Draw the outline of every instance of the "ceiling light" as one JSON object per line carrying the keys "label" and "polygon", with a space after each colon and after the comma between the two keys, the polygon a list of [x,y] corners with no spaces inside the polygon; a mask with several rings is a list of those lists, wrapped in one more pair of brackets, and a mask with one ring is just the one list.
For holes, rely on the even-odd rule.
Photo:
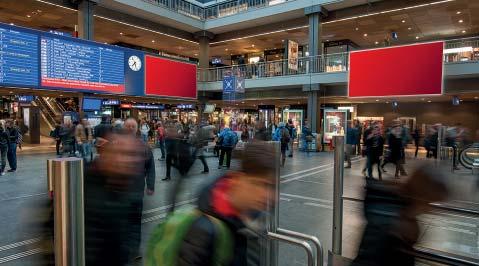
{"label": "ceiling light", "polygon": [[462,19],[457,22],[462,23],[464,22],[464,21]]}
{"label": "ceiling light", "polygon": [[357,27],[354,29],[357,31],[360,29]]}
{"label": "ceiling light", "polygon": [[408,30],[412,30],[412,28],[410,27],[408,27]]}
{"label": "ceiling light", "polygon": [[198,56],[197,52],[196,54],[195,52],[194,56]]}
{"label": "ceiling light", "polygon": [[12,91],[8,92],[11,94],[14,92]]}
{"label": "ceiling light", "polygon": [[280,41],[284,42],[286,40],[283,39]]}
{"label": "ceiling light", "polygon": [[328,40],[330,39],[326,40],[328,42],[331,40]]}
{"label": "ceiling light", "polygon": [[475,97],[473,98],[475,99],[479,99],[479,97],[477,96]]}
{"label": "ceiling light", "polygon": [[253,44],[250,46],[255,47],[255,45]]}
{"label": "ceiling light", "polygon": [[421,37],[417,36],[416,35],[415,39],[419,39]]}
{"label": "ceiling light", "polygon": [[386,101],[386,104],[389,104],[389,101]]}
{"label": "ceiling light", "polygon": [[120,35],[123,35],[123,32],[120,32]]}
{"label": "ceiling light", "polygon": [[462,30],[462,33],[466,33],[466,30]]}
{"label": "ceiling light", "polygon": [[65,9],[72,11],[77,12],[77,10],[72,8],[66,7],[62,5],[52,3],[47,1],[41,0],[35,0],[35,1],[50,5]]}
{"label": "ceiling light", "polygon": [[458,15],[462,13],[461,11],[457,11],[456,14]]}
{"label": "ceiling light", "polygon": [[426,102],[430,103],[433,101],[429,100]]}
{"label": "ceiling light", "polygon": [[38,9],[37,8],[37,12],[40,13],[43,11]]}
{"label": "ceiling light", "polygon": [[377,45],[380,43],[377,41],[374,43]]}
{"label": "ceiling light", "polygon": [[426,98],[421,98],[422,101],[426,100],[424,99]]}
{"label": "ceiling light", "polygon": [[152,43],[155,43],[155,40],[152,40]]}
{"label": "ceiling light", "polygon": [[58,96],[63,97],[63,95],[61,94]]}
{"label": "ceiling light", "polygon": [[400,22],[404,23],[407,21],[403,20]]}
{"label": "ceiling light", "polygon": [[366,37],[369,35],[366,33],[364,33],[363,36]]}
{"label": "ceiling light", "polygon": [[374,100],[377,102],[379,102],[379,99]]}
{"label": "ceiling light", "polygon": [[12,24],[12,26],[16,24],[12,23],[10,23],[11,26]]}
{"label": "ceiling light", "polygon": [[27,15],[27,18],[31,18],[31,15]]}
{"label": "ceiling light", "polygon": [[228,51],[228,48],[226,48],[225,51]]}

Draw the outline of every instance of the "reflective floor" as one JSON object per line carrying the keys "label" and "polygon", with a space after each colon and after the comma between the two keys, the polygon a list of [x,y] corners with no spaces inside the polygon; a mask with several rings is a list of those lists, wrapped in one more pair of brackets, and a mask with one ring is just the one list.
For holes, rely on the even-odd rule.
{"label": "reflective floor", "polygon": [[[50,153],[32,155],[24,154],[19,155],[17,172],[0,177],[0,265],[38,265],[43,257],[42,250],[47,249],[40,237],[45,234],[44,226],[50,213],[48,207],[50,201],[46,192],[46,160],[52,157]],[[311,153],[309,157],[303,153],[296,152],[293,158],[287,158],[285,167],[281,169],[280,200],[280,227],[317,236],[324,246],[325,253],[330,250],[332,237],[333,161],[332,153]],[[436,210],[420,217],[421,231],[419,245],[425,247],[473,258],[479,259],[479,217]],[[146,242],[150,233],[157,223],[164,218],[169,205],[168,192],[172,190],[172,183],[161,181],[165,173],[164,162],[156,161],[157,178],[155,195],[144,197],[143,227],[142,231],[143,239],[142,243]],[[451,173],[447,165],[438,164],[446,175],[450,195],[448,201],[452,205],[470,209],[479,210],[478,180],[470,172],[463,169]],[[344,201],[343,256],[350,258],[355,258],[365,224],[361,201]],[[202,168],[200,161],[196,162],[185,184],[185,189],[178,198],[178,205],[184,206],[194,204],[196,191],[205,184],[222,174],[224,170],[217,170],[217,159],[211,156],[208,160],[210,167],[210,174],[201,174]],[[344,196],[355,199],[363,199],[365,181],[361,173],[366,159],[357,156],[353,161],[352,169],[344,169]],[[281,244],[279,251],[279,265],[305,265],[306,257],[303,250]],[[407,159],[406,168],[411,174],[425,159]],[[384,179],[393,179],[393,166],[388,164]],[[407,177],[402,177],[394,182],[403,182]],[[155,157],[159,158],[159,151],[155,149]],[[178,177],[178,173],[173,170],[173,178]]]}

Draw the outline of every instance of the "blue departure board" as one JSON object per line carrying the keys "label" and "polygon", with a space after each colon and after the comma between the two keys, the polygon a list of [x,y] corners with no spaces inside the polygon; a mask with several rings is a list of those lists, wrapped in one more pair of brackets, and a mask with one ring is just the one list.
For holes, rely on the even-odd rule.
{"label": "blue departure board", "polygon": [[38,35],[14,30],[0,25],[0,85],[25,86],[38,86],[39,82]]}
{"label": "blue departure board", "polygon": [[101,45],[85,43],[52,36],[42,36],[40,41],[41,61],[41,86],[46,87],[53,87],[85,90],[102,91],[116,93],[125,93],[124,54],[123,50]]}

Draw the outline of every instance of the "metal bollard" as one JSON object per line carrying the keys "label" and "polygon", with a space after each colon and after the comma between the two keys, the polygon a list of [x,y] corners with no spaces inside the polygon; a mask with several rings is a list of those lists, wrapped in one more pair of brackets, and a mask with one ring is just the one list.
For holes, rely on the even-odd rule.
{"label": "metal bollard", "polygon": [[54,189],[54,242],[55,266],[85,266],[85,244],[84,221],[84,193],[83,170],[83,160],[80,158],[59,158],[50,160],[51,168],[51,172],[50,179]]}
{"label": "metal bollard", "polygon": [[313,251],[311,247],[306,241],[294,238],[289,236],[285,236],[283,235],[270,232],[267,233],[267,234],[269,238],[273,239],[274,240],[282,241],[290,244],[298,246],[302,248],[306,251],[307,259],[307,266],[314,266],[314,255]]}
{"label": "metal bollard", "polygon": [[51,199],[52,198],[53,198],[53,162],[52,164],[53,159],[48,159],[47,162],[47,187],[48,193]]}
{"label": "metal bollard", "polygon": [[334,177],[333,220],[332,250],[333,255],[342,255],[342,236],[343,214],[343,185],[344,163],[344,136],[334,136],[333,139],[335,148],[334,153]]}

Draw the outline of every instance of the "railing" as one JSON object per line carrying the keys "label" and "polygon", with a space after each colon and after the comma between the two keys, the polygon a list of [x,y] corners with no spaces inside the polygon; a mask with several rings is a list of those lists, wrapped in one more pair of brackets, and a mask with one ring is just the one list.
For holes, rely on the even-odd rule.
{"label": "railing", "polygon": [[185,0],[142,0],[154,5],[162,7],[199,20],[213,19],[232,15],[258,8],[270,6],[294,0],[239,0],[227,1],[210,6],[204,7],[197,5]]}
{"label": "railing", "polygon": [[[303,75],[319,73],[342,72],[349,70],[349,53],[338,53],[336,54],[327,54],[319,56],[298,58],[297,63],[291,62],[298,67],[291,67],[287,59],[265,62],[260,62],[253,64],[238,65],[216,68],[200,69],[198,72],[198,81],[203,82],[209,82],[222,81],[225,75],[233,74],[240,75],[246,79],[268,78],[273,77],[296,75]],[[474,49],[479,49],[479,38],[472,38],[468,39],[456,40],[446,42],[445,49],[466,48],[467,51],[460,50],[457,52],[445,50],[444,61],[446,64],[466,61],[479,61],[479,51],[474,51]],[[469,51],[472,46],[472,52]]]}

